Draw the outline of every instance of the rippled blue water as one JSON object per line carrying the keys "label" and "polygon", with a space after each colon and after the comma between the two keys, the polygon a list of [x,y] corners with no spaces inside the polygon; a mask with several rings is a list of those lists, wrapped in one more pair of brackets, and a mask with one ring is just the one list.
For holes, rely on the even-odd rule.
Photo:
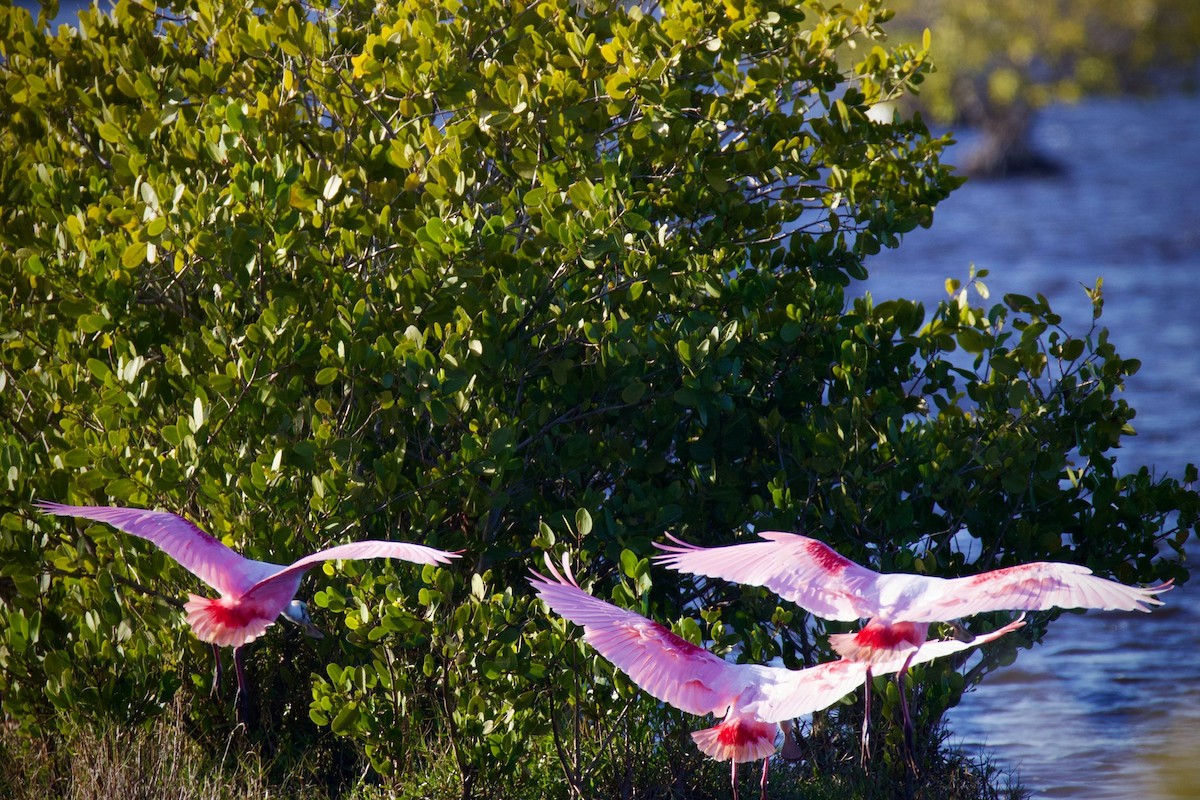
{"label": "rippled blue water", "polygon": [[[868,288],[877,300],[900,296],[923,299],[928,307],[946,296],[942,285],[948,276],[965,280],[971,263],[992,273],[986,280],[994,302],[1005,292],[1046,295],[1072,332],[1083,333],[1090,324],[1090,305],[1081,287],[1105,279],[1104,323],[1122,357],[1142,359],[1142,370],[1127,383],[1125,397],[1138,412],[1134,423],[1139,433],[1120,452],[1117,465],[1129,472],[1143,465],[1180,478],[1187,462],[1200,462],[1200,297],[1195,289],[1200,273],[1200,98],[1178,97],[1150,101],[1112,100],[1048,109],[1036,129],[1036,139],[1068,168],[1060,178],[968,183],[938,209],[932,229],[911,233],[900,249],[875,258]],[[1200,580],[1165,595],[1167,606],[1150,615],[1098,613],[1073,615],[1052,626],[1041,646],[1022,653],[1016,664],[993,675],[948,716],[956,739],[969,748],[982,747],[1040,797],[1100,800],[1200,798]]]}

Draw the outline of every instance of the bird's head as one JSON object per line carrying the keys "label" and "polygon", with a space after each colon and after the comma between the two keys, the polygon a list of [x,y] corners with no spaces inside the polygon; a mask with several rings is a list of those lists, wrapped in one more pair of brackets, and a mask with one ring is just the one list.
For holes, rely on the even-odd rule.
{"label": "bird's head", "polygon": [[304,602],[297,600],[292,600],[285,608],[282,614],[288,620],[299,626],[306,635],[312,638],[319,639],[324,638],[324,634],[314,623]]}

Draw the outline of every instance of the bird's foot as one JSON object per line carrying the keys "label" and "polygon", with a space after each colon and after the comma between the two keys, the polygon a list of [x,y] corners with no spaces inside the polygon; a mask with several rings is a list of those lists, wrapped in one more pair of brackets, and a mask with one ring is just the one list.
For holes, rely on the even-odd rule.
{"label": "bird's foot", "polygon": [[950,624],[954,638],[960,642],[969,643],[975,640],[975,635],[968,630],[959,621],[951,621]]}
{"label": "bird's foot", "polygon": [[213,644],[212,649],[214,659],[213,678],[210,690],[210,699],[215,700],[219,698],[223,684],[223,668],[220,651],[217,645]]}
{"label": "bird's foot", "polygon": [[805,754],[803,749],[800,744],[797,737],[793,735],[793,724],[789,721],[785,721],[781,723],[781,728],[783,732],[783,740],[780,755],[784,760],[793,762],[802,760]]}

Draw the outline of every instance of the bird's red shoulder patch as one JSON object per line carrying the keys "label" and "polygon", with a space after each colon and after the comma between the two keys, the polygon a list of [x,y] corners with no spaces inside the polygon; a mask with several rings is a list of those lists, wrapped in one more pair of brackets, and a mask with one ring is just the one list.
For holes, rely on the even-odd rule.
{"label": "bird's red shoulder patch", "polygon": [[854,563],[825,544],[819,541],[810,539],[805,545],[809,557],[822,569],[831,574],[839,574],[849,567]]}
{"label": "bird's red shoulder patch", "polygon": [[708,651],[680,637],[664,626],[656,622],[649,621],[643,632],[643,636],[654,639],[662,648],[678,658],[687,659],[692,659],[709,657],[712,655]]}
{"label": "bird's red shoulder patch", "polygon": [[1003,580],[1010,580],[1017,576],[1039,570],[1042,566],[1041,561],[1024,564],[983,572],[971,578],[969,585],[974,586],[984,585]]}

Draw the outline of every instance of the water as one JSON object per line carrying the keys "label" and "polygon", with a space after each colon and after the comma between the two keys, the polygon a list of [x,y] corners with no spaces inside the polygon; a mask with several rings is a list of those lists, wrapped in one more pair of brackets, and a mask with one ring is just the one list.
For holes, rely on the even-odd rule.
{"label": "water", "polygon": [[[928,308],[946,296],[943,285],[947,276],[966,281],[970,263],[989,271],[990,304],[1007,292],[1046,295],[1070,332],[1082,335],[1091,323],[1091,308],[1082,288],[1104,278],[1105,304],[1102,320],[1122,357],[1141,359],[1143,368],[1127,382],[1125,397],[1137,411],[1137,434],[1118,452],[1118,468],[1128,472],[1147,464],[1158,474],[1182,478],[1186,463],[1200,461],[1196,432],[1200,427],[1200,303],[1194,283],[1200,275],[1200,142],[1200,98],[1178,97],[1149,101],[1105,100],[1046,110],[1034,134],[1045,150],[1066,164],[1067,173],[1058,178],[969,183],[938,208],[932,229],[911,233],[900,249],[874,258],[867,288],[877,300],[901,296],[923,300]],[[951,729],[966,749],[983,748],[1040,798],[1169,800],[1200,797],[1200,585],[1200,581],[1165,595],[1167,606],[1149,615],[1092,612],[1066,617],[1051,627],[1042,645],[1021,654],[1017,664],[993,674],[948,715]]]}

